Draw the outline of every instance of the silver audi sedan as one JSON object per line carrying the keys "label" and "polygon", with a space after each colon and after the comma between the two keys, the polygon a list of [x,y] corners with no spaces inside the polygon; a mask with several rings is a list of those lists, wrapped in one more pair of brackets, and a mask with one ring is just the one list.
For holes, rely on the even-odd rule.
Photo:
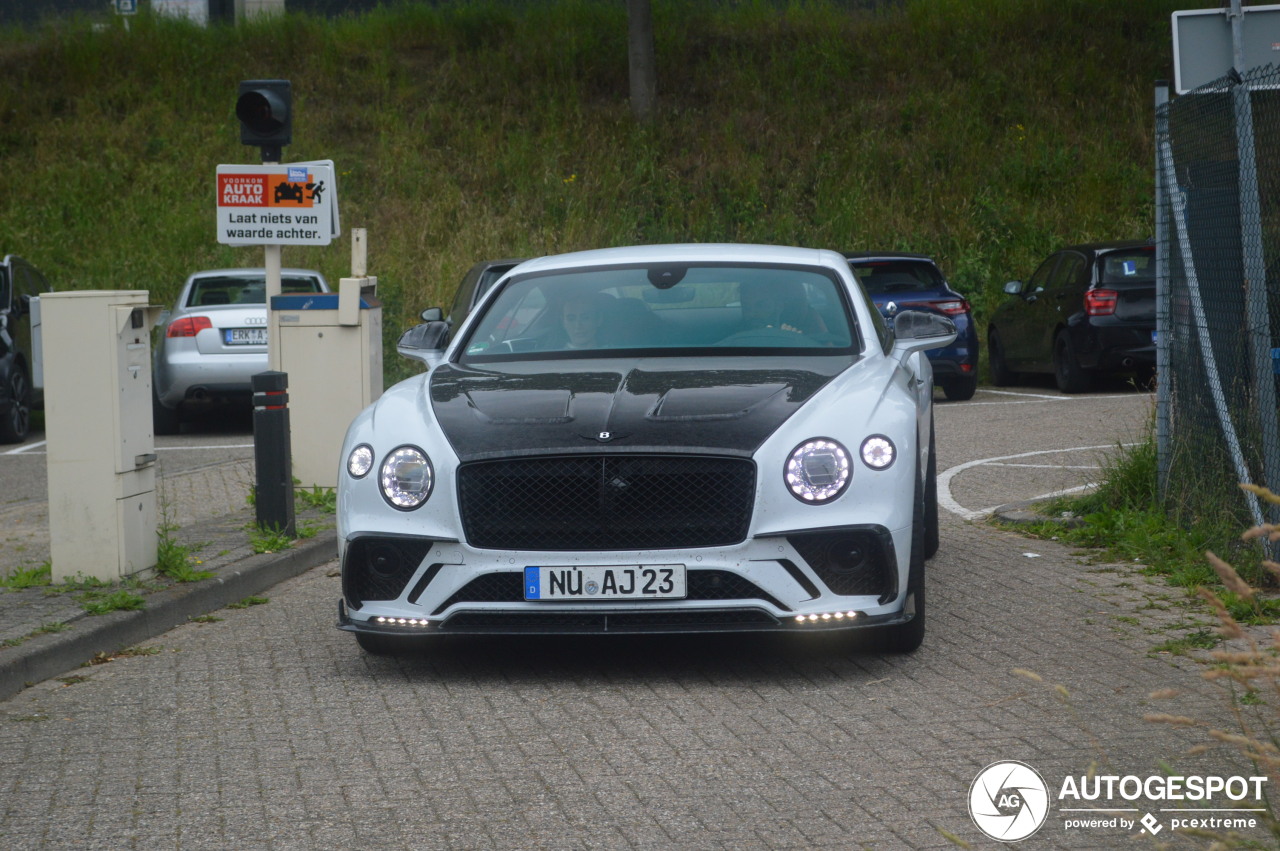
{"label": "silver audi sedan", "polygon": [[[251,376],[268,368],[265,270],[261,268],[203,270],[188,277],[173,309],[162,322],[153,362],[153,410],[155,434],[176,434],[185,416],[218,403],[251,400]],[[282,270],[282,293],[329,293],[330,287],[322,274],[314,270],[287,268]]]}

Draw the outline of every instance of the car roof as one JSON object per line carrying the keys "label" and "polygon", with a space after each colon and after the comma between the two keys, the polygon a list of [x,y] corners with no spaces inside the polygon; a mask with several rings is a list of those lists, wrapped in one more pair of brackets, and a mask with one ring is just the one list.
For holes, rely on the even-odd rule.
{"label": "car roof", "polygon": [[847,268],[847,261],[837,252],[821,249],[781,246],[727,243],[692,243],[607,248],[540,257],[527,261],[519,266],[522,273],[593,266],[656,263],[721,263],[726,262],[810,265],[826,266],[833,269]]}
{"label": "car roof", "polygon": [[[210,276],[228,277],[239,276],[250,276],[265,275],[265,267],[240,267],[236,268],[201,270],[191,274],[191,278]],[[280,269],[282,274],[303,275],[312,275],[322,278],[324,277],[320,272],[310,269],[288,267]]]}
{"label": "car roof", "polygon": [[882,252],[856,251],[847,251],[842,253],[847,260],[861,260],[865,261],[876,260],[910,260],[925,261],[936,264],[935,260],[929,255],[915,253],[886,251]]}
{"label": "car roof", "polygon": [[1154,241],[1150,239],[1135,239],[1131,240],[1107,241],[1081,244],[1061,247],[1058,251],[1072,250],[1087,253],[1100,253],[1118,249],[1125,249],[1145,247],[1154,247]]}

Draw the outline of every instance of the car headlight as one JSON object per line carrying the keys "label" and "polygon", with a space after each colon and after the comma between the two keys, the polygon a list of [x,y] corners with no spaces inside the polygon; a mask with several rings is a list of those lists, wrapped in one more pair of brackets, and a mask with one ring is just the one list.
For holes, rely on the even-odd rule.
{"label": "car headlight", "polygon": [[350,476],[357,479],[363,478],[372,469],[374,457],[372,448],[366,444],[361,444],[353,449],[347,460],[346,467]]}
{"label": "car headlight", "polygon": [[836,498],[845,490],[851,478],[850,454],[838,441],[822,438],[816,438],[805,442],[793,450],[785,466],[784,475],[789,491],[800,501],[810,504],[823,504]]}
{"label": "car headlight", "polygon": [[433,469],[429,458],[420,450],[412,446],[401,446],[388,454],[382,464],[379,477],[380,489],[385,499],[392,507],[406,511],[415,509],[422,505],[430,496],[434,480]]}
{"label": "car headlight", "polygon": [[873,470],[885,470],[893,464],[896,457],[896,448],[890,439],[882,435],[874,435],[865,439],[861,446],[861,457],[864,463]]}

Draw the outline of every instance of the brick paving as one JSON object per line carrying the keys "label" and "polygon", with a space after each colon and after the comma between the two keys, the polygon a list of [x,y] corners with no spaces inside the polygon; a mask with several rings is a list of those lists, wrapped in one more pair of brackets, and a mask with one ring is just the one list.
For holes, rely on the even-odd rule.
{"label": "brick paving", "polygon": [[[6,849],[662,849],[933,849],[1001,847],[981,834],[967,812],[968,789],[980,769],[999,760],[1022,760],[1042,773],[1054,798],[1064,778],[1090,772],[1147,777],[1166,763],[1182,774],[1254,774],[1230,748],[1187,754],[1208,737],[1206,727],[1183,729],[1143,721],[1149,711],[1183,714],[1232,730],[1225,695],[1202,678],[1203,661],[1152,650],[1205,625],[1206,617],[1177,591],[1143,577],[1138,565],[1097,564],[1059,544],[943,514],[942,551],[929,565],[929,633],[919,653],[904,657],[882,656],[864,641],[822,635],[445,639],[414,656],[390,659],[365,656],[336,623],[337,563],[326,562],[263,593],[266,604],[227,609],[146,640],[104,664],[73,668],[0,702],[0,836]],[[1154,843],[1134,829],[1070,830],[1056,800],[1043,826],[1022,848],[1202,847],[1164,827]],[[268,568],[229,545],[245,540],[246,507],[208,518],[201,513],[202,488],[194,477],[185,484],[196,507],[180,534],[209,540],[219,570],[242,574]],[[952,407],[948,415],[958,427],[939,433],[942,468],[983,454],[951,439],[989,442],[993,422],[1036,408]],[[1114,424],[1113,401],[1094,399],[1091,428]],[[4,621],[16,621],[21,595],[0,594]],[[1140,799],[1130,817],[1159,812],[1160,803]],[[1153,701],[1151,693],[1171,687],[1178,697]],[[1012,418],[1003,433],[1031,433]],[[1003,441],[990,454],[1024,451]],[[25,653],[36,640],[0,652]]]}
{"label": "brick paving", "polygon": [[[1056,544],[945,517],[942,553],[930,564],[930,631],[921,652],[888,658],[859,643],[814,636],[763,637],[475,639],[442,641],[419,656],[391,660],[366,656],[334,626],[338,579],[332,562],[274,588],[268,604],[218,612],[219,622],[188,624],[146,643],[147,653],[72,672],[75,679],[51,680],[0,704],[0,831],[8,848],[674,848],[953,848],[944,831],[979,847],[998,847],[979,833],[966,812],[966,795],[976,773],[991,762],[1016,758],[1037,768],[1052,787],[1096,761],[1104,773],[1149,775],[1163,759],[1190,773],[1252,773],[1227,750],[1185,756],[1205,734],[1142,721],[1152,709],[1221,720],[1225,704],[1192,660],[1150,652],[1172,626],[1190,627],[1166,587],[1149,584],[1132,566],[1092,565]],[[1025,848],[1113,848],[1130,841],[1131,831],[1068,832],[1055,811]],[[1147,695],[1170,686],[1184,696],[1155,704]],[[1016,675],[1017,667],[1037,672],[1043,684]]]}

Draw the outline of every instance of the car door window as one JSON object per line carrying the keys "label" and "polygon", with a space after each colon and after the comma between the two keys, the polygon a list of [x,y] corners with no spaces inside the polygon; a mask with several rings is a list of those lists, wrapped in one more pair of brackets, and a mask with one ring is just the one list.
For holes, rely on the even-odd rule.
{"label": "car door window", "polygon": [[1048,282],[1047,289],[1056,292],[1063,292],[1082,288],[1084,278],[1085,258],[1079,254],[1071,253],[1062,254],[1061,259]]}
{"label": "car door window", "polygon": [[1044,291],[1047,287],[1053,271],[1059,259],[1059,255],[1053,255],[1041,264],[1029,280],[1023,292],[1024,295],[1033,295]]}

